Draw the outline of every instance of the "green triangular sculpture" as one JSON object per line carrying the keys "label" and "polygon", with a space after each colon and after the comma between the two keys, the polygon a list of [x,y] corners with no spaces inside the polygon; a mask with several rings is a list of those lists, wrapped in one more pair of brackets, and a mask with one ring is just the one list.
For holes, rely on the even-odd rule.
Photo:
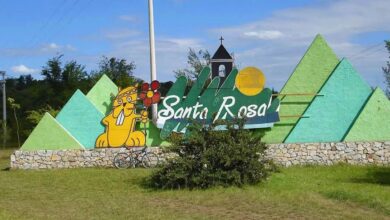
{"label": "green triangular sculpture", "polygon": [[102,76],[89,92],[87,93],[87,97],[103,115],[107,115],[111,110],[112,101],[111,100],[111,96],[116,96],[118,92],[118,88],[111,80],[108,76],[104,75],[102,75]]}
{"label": "green triangular sculpture", "polygon": [[390,141],[390,102],[383,92],[380,88],[376,88],[369,99],[357,118],[355,122],[346,136],[344,141]]}
{"label": "green triangular sculpture", "polygon": [[[301,60],[280,92],[280,94],[288,94],[284,96],[278,96],[281,102],[279,116],[280,114],[280,122],[276,123],[272,129],[266,133],[262,140],[268,143],[283,143],[299,119],[299,116],[303,114],[313,99],[330,75],[339,62],[339,60],[332,50],[321,35],[317,35]],[[308,94],[306,95],[300,95],[298,94]]]}
{"label": "green triangular sculpture", "polygon": [[75,149],[83,149],[82,145],[64,128],[48,113],[45,113],[44,117],[43,117],[22,146],[21,150],[29,151],[44,150],[52,150]]}
{"label": "green triangular sculpture", "polygon": [[321,96],[316,96],[304,114],[305,117],[300,119],[286,140],[285,143],[291,143],[330,142],[339,142],[343,139],[360,110],[364,105],[372,91],[370,87],[360,76],[347,60],[343,59],[326,82],[319,92]]}
{"label": "green triangular sculpture", "polygon": [[104,132],[104,126],[100,123],[104,116],[86,97],[80,90],[77,90],[61,110],[56,117],[56,120],[74,137],[87,149],[93,149],[95,145],[95,141],[100,134]]}

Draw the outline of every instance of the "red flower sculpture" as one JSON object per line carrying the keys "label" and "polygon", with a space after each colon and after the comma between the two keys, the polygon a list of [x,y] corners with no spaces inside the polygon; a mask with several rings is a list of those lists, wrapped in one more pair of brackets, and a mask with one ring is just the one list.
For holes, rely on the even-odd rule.
{"label": "red flower sculpture", "polygon": [[160,88],[160,84],[159,82],[155,80],[154,82],[153,80],[149,86],[149,83],[143,83],[142,86],[142,90],[139,96],[140,99],[143,100],[143,103],[145,107],[149,107],[153,104],[155,104],[159,102],[161,97],[161,95],[159,91],[156,91]]}

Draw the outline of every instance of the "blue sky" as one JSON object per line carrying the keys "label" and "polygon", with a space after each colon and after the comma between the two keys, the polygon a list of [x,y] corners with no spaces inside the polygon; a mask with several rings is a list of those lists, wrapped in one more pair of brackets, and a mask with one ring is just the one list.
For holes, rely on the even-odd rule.
{"label": "blue sky", "polygon": [[[383,40],[390,39],[390,0],[384,0],[276,0],[272,1],[260,0],[154,0],[157,72],[160,81],[174,80],[173,70],[186,67],[186,56],[189,47],[197,49],[206,49],[213,53],[219,45],[218,38],[222,35],[225,39],[224,43],[227,49],[235,54],[236,63],[240,67],[255,66],[263,70],[267,78],[267,86],[280,89],[317,33],[322,34],[339,57],[346,57],[372,86],[384,86],[381,68],[389,58],[383,45]],[[64,60],[76,60],[90,70],[96,69],[99,61],[103,55],[127,59],[135,62],[137,66],[135,75],[146,80],[149,78],[148,23],[148,0],[23,0],[1,0],[0,5],[0,25],[2,32],[0,36],[0,70],[6,70],[9,76],[13,77],[23,74],[31,74],[36,78],[40,78],[39,70],[48,59],[58,54],[65,54]]]}

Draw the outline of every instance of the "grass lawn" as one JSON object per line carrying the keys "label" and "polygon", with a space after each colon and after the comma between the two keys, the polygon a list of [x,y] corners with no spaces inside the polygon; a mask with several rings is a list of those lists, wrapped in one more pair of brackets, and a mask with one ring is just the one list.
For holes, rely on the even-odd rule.
{"label": "grass lawn", "polygon": [[328,167],[295,167],[283,169],[279,173],[275,173],[266,181],[258,185],[241,188],[216,188],[208,190],[200,190],[156,191],[141,187],[142,179],[150,174],[151,170],[139,169],[122,170],[110,169],[83,169],[24,171],[19,170],[13,171],[2,170],[8,166],[10,150],[0,152],[0,215],[0,219],[278,219],[282,218],[289,219],[390,219],[390,168],[349,166],[343,165]]}

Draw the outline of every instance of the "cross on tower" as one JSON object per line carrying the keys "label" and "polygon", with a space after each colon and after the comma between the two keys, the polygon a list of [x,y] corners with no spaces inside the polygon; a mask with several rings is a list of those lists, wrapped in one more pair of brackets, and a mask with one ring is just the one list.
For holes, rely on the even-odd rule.
{"label": "cross on tower", "polygon": [[221,36],[221,38],[219,40],[221,41],[221,45],[222,45],[222,41],[225,39]]}

